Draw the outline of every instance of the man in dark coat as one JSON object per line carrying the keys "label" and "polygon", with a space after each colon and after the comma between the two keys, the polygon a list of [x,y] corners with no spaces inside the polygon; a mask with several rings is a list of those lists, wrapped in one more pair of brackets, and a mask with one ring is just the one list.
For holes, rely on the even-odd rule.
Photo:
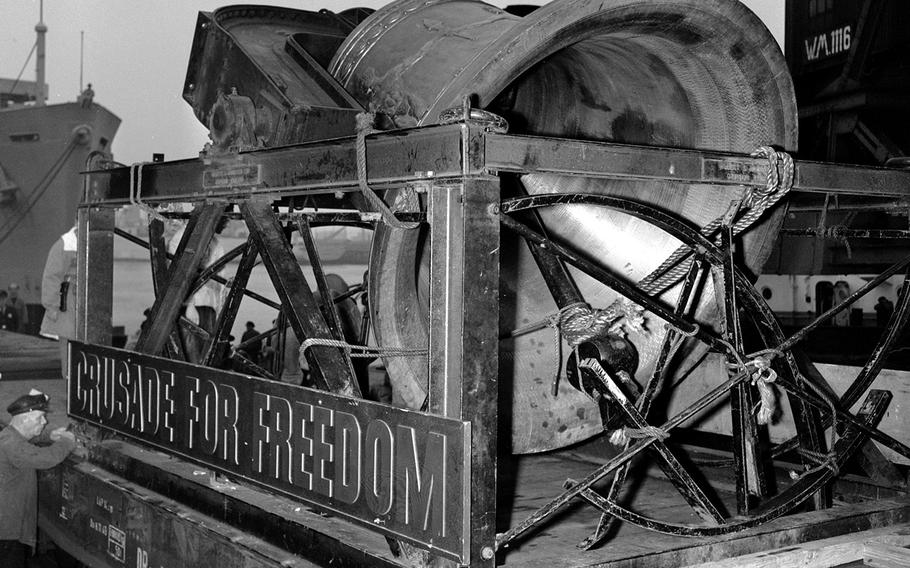
{"label": "man in dark coat", "polygon": [[26,568],[29,549],[35,547],[37,524],[37,470],[52,468],[62,462],[75,447],[75,436],[62,427],[49,432],[53,444],[43,447],[32,444],[31,440],[40,435],[47,424],[48,396],[33,389],[29,394],[21,396],[8,406],[7,410],[12,417],[7,427],[0,431],[0,556],[3,568]]}
{"label": "man in dark coat", "polygon": [[19,285],[16,283],[10,283],[8,287],[8,294],[7,305],[11,307],[16,312],[17,318],[17,328],[10,330],[21,333],[27,333],[29,326],[28,310],[25,302],[19,296]]}
{"label": "man in dark coat", "polygon": [[[249,360],[258,364],[262,347],[262,339],[250,342],[249,344],[244,346],[242,350]],[[259,335],[259,331],[255,329],[255,324],[251,321],[246,321],[246,329],[242,335],[241,340],[241,345]]]}

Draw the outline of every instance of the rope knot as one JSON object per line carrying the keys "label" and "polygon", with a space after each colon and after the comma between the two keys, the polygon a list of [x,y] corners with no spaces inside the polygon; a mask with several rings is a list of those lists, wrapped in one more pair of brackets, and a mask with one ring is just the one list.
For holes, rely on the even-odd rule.
{"label": "rope knot", "polygon": [[771,358],[764,356],[758,356],[749,362],[749,365],[754,366],[756,370],[755,372],[751,374],[753,385],[760,381],[767,383],[772,383],[776,381],[777,373],[771,367]]}
{"label": "rope knot", "polygon": [[751,373],[752,384],[758,389],[760,397],[760,401],[757,406],[757,417],[756,419],[759,424],[766,424],[770,423],[776,409],[776,399],[770,384],[776,381],[777,377],[777,373],[771,367],[771,358],[764,356],[757,356],[746,364],[755,368],[755,372]]}
{"label": "rope knot", "polygon": [[362,134],[367,135],[374,131],[375,113],[367,111],[359,113],[355,116],[356,123],[356,131],[358,135]]}
{"label": "rope knot", "polygon": [[760,146],[750,154],[753,157],[763,157],[767,159],[769,163],[766,189],[758,191],[760,196],[769,196],[776,192],[786,193],[791,189],[793,184],[795,171],[793,160],[791,156],[785,152],[779,151],[770,146]]}
{"label": "rope knot", "polygon": [[584,302],[573,303],[564,307],[548,321],[549,326],[562,333],[570,347],[575,347],[581,343],[611,333],[625,336],[626,328],[644,334],[644,309],[623,298],[604,309],[594,309],[588,304]]}
{"label": "rope knot", "polygon": [[657,426],[650,425],[640,428],[632,428],[626,427],[617,429],[611,432],[610,437],[610,442],[617,446],[623,446],[633,439],[654,438],[660,441],[666,440],[669,436],[669,432]]}

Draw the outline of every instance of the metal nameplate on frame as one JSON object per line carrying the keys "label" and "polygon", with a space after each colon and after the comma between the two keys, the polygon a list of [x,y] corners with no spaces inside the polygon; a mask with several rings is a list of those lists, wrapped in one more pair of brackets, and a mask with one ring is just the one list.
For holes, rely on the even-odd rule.
{"label": "metal nameplate on frame", "polygon": [[226,189],[261,185],[261,165],[257,164],[235,164],[233,165],[209,168],[203,171],[203,189]]}
{"label": "metal nameplate on frame", "polygon": [[702,158],[703,179],[707,182],[718,181],[740,182],[747,185],[766,185],[767,169],[756,167],[754,160],[748,160],[732,158]]}
{"label": "metal nameplate on frame", "polygon": [[68,414],[107,428],[261,486],[311,504],[394,537],[422,545],[439,554],[466,564],[469,552],[470,423],[264,379],[101,346],[69,342]]}

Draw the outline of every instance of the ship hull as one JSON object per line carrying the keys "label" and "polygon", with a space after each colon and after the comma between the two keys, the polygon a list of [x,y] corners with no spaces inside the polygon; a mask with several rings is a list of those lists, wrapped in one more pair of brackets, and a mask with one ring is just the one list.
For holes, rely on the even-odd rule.
{"label": "ship hull", "polygon": [[[0,111],[0,162],[3,172],[0,182],[0,287],[6,289],[10,283],[20,284],[20,296],[30,305],[30,311],[40,312],[42,274],[47,254],[53,243],[75,223],[76,211],[82,195],[82,172],[90,155],[95,151],[110,155],[112,142],[121,120],[99,104],[64,103],[52,105],[14,108]],[[40,322],[31,317],[28,331],[35,332]]]}

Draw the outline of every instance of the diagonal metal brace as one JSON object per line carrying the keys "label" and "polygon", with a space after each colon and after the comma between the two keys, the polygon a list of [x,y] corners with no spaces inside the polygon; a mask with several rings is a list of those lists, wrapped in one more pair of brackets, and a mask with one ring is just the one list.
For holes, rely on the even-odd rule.
{"label": "diagonal metal brace", "polygon": [[[725,517],[714,505],[667,446],[660,438],[652,443],[652,449],[658,453],[662,459],[658,464],[693,510],[703,519],[707,522],[715,525],[723,523]],[[588,358],[580,362],[579,367],[591,370],[613,397],[624,414],[629,424],[638,429],[650,429],[651,427],[625,395],[615,381],[596,359]]]}
{"label": "diagonal metal brace", "polygon": [[[759,526],[792,510],[808,499],[831,481],[838,473],[840,467],[864,444],[868,442],[868,433],[855,424],[850,424],[832,449],[827,462],[809,471],[804,472],[799,480],[751,511],[749,517],[732,518],[725,524],[714,526],[697,526],[659,521],[627,509],[593,491],[588,484],[577,483],[569,479],[564,486],[568,491],[579,491],[580,496],[591,505],[605,513],[654,531],[678,536],[697,537],[708,537],[735,532]],[[862,424],[868,429],[878,424],[884,415],[892,399],[892,394],[888,391],[872,389],[869,393],[862,407],[856,416],[857,424]]]}

